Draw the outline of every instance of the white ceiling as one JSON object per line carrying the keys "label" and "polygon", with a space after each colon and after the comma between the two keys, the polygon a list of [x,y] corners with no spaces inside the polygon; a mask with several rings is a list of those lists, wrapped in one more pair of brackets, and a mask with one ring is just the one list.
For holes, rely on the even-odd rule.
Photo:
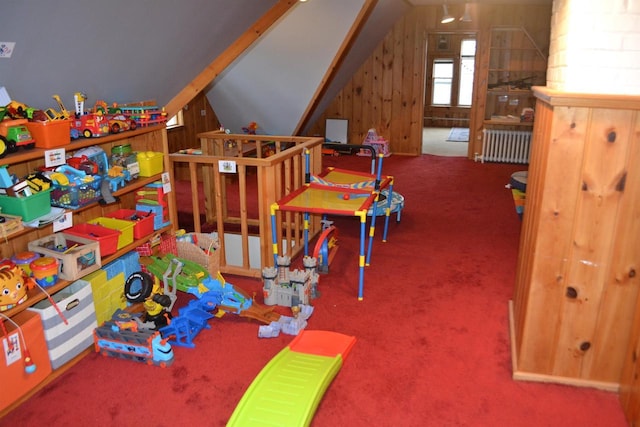
{"label": "white ceiling", "polygon": [[553,0],[406,0],[411,4],[415,6],[419,6],[438,5],[446,3],[449,4],[478,3],[476,4],[551,4]]}

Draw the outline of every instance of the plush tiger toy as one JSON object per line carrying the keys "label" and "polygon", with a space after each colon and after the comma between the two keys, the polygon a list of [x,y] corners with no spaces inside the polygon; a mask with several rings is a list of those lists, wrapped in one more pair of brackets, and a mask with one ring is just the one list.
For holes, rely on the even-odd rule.
{"label": "plush tiger toy", "polygon": [[21,268],[10,262],[3,262],[0,266],[0,311],[6,311],[26,301],[28,297],[26,282],[23,271]]}

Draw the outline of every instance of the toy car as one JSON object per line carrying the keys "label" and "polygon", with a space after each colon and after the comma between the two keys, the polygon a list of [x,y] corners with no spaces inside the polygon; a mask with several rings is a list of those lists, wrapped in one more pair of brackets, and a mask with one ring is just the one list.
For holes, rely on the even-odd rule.
{"label": "toy car", "polygon": [[109,124],[109,129],[111,133],[117,133],[129,130],[136,130],[137,124],[134,120],[126,118],[123,114],[120,114],[112,116],[106,116]]}

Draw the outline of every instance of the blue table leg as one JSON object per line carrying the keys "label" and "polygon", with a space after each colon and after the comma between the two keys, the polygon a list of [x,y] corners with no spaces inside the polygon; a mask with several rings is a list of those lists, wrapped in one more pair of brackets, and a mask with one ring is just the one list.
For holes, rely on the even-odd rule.
{"label": "blue table leg", "polygon": [[391,212],[393,195],[393,182],[391,182],[389,187],[387,199],[387,204],[385,222],[383,234],[383,242],[386,242],[388,233],[389,221]]}
{"label": "blue table leg", "polygon": [[367,211],[366,210],[360,213],[361,228],[360,233],[360,244],[359,267],[359,279],[358,300],[362,300],[363,298],[364,279],[365,259],[365,236]]}
{"label": "blue table leg", "polygon": [[369,232],[369,236],[368,247],[366,255],[366,266],[370,265],[371,256],[373,243],[375,232],[375,226],[377,215],[377,206],[380,192],[378,192],[373,203],[371,220]]}
{"label": "blue table leg", "polygon": [[276,210],[278,209],[278,205],[274,203],[271,206],[271,215],[272,237],[272,248],[274,260],[274,266],[278,267],[277,266],[278,250],[277,238],[276,215]]}

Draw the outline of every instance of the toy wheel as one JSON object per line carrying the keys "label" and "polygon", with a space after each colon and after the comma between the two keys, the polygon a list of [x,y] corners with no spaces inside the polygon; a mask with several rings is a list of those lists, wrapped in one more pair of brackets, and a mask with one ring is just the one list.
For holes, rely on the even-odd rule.
{"label": "toy wheel", "polygon": [[82,134],[86,138],[90,138],[92,137],[92,133],[91,130],[87,129],[85,129]]}
{"label": "toy wheel", "polygon": [[120,131],[120,125],[117,123],[115,123],[111,125],[111,132],[114,133],[119,133]]}
{"label": "toy wheel", "polygon": [[0,135],[0,158],[4,158],[8,152],[8,142],[5,137]]}
{"label": "toy wheel", "polygon": [[137,121],[136,123],[133,119],[130,123],[130,130],[135,130],[137,127]]}
{"label": "toy wheel", "polygon": [[13,153],[17,152],[18,148],[15,141],[11,140],[7,140],[7,150],[9,153]]}
{"label": "toy wheel", "polygon": [[35,143],[30,143],[25,145],[24,144],[24,149],[26,150],[30,150],[35,148]]}
{"label": "toy wheel", "polygon": [[144,272],[135,272],[130,275],[125,284],[125,296],[128,302],[135,303],[142,302],[150,296],[153,288],[153,280],[151,276]]}

